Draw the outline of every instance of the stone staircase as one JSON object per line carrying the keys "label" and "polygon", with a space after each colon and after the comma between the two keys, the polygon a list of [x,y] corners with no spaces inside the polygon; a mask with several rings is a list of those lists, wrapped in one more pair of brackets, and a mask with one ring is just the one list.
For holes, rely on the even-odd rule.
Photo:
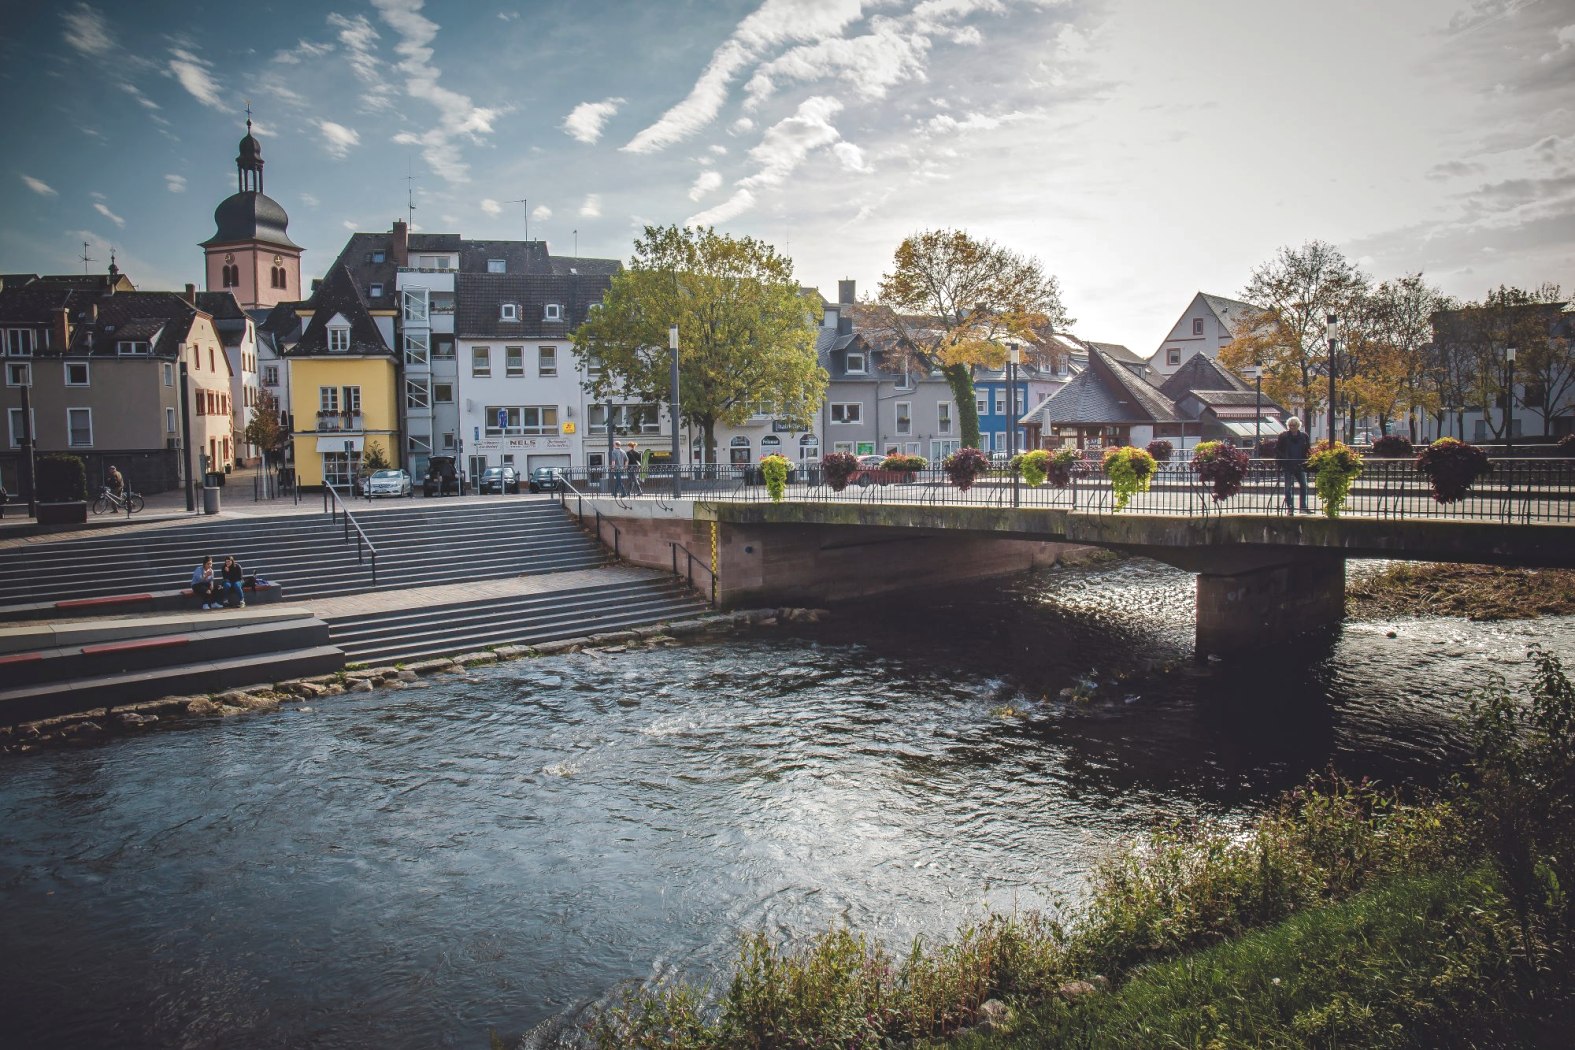
{"label": "stone staircase", "polygon": [[373,666],[410,661],[509,644],[534,644],[690,618],[707,612],[706,604],[671,577],[654,577],[507,598],[458,603],[329,619],[331,642],[345,652],[347,661]]}

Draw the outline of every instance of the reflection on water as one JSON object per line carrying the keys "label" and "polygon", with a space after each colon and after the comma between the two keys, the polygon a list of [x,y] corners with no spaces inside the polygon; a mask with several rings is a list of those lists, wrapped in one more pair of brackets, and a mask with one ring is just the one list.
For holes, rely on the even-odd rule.
{"label": "reflection on water", "polygon": [[1325,652],[1297,660],[1267,648],[1264,663],[1197,668],[1190,663],[1191,580],[1153,563],[1132,562],[848,610],[828,625],[669,650],[561,657],[504,665],[420,689],[336,698],[269,716],[202,722],[88,749],[39,755],[0,766],[0,873],[10,920],[0,967],[0,1030],[18,1045],[295,1047],[484,1046],[488,1028],[515,1034],[604,993],[622,980],[674,966],[702,976],[726,964],[741,926],[789,935],[844,921],[900,944],[915,935],[943,937],[984,909],[1037,906],[1077,891],[1090,863],[1114,841],[1169,815],[1249,813],[1278,791],[1329,765],[1394,781],[1432,781],[1455,760],[1458,693],[1499,673],[1523,678],[1520,655],[1530,639],[1575,654],[1575,619],[1492,625],[1447,621],[1350,624]]}

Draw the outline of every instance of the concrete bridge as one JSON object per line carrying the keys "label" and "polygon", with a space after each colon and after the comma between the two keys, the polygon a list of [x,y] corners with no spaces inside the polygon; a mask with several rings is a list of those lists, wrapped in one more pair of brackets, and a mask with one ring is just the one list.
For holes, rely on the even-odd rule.
{"label": "concrete bridge", "polygon": [[722,606],[832,602],[1017,572],[1054,562],[1072,548],[1098,547],[1149,557],[1197,574],[1196,642],[1198,653],[1227,653],[1340,623],[1345,613],[1345,564],[1350,557],[1538,567],[1575,567],[1575,522],[1570,515],[1572,490],[1507,486],[1443,517],[1441,505],[1416,502],[1417,492],[1366,494],[1351,513],[1335,518],[1277,513],[1278,489],[1257,491],[1258,506],[1222,510],[1186,487],[1146,494],[1120,514],[1094,491],[1058,506],[1043,503],[1063,497],[1036,491],[1035,505],[1022,505],[1021,490],[984,486],[966,496],[947,486],[916,484],[836,494],[822,486],[794,485],[783,502],[770,502],[759,487],[715,484],[691,500],[649,496],[618,500],[587,494],[567,494],[568,509],[601,518],[604,540],[628,560],[688,574]]}

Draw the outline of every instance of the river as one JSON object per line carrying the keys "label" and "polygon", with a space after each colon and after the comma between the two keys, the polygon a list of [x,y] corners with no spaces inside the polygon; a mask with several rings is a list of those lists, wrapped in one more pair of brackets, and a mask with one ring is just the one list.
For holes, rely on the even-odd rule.
{"label": "river", "polygon": [[1035,908],[1078,896],[1090,865],[1116,842],[1160,820],[1202,813],[1244,820],[1284,789],[1327,767],[1401,784],[1434,783],[1458,763],[1462,693],[1499,675],[1525,680],[1524,647],[1534,640],[1575,661],[1575,617],[1486,625],[1448,619],[1350,623],[1329,643],[1297,654],[1267,640],[1262,663],[1191,665],[1191,577],[1140,559],[840,610],[834,621],[645,652],[569,655],[504,664],[412,689],[335,697],[265,715],[189,721],[135,737],[0,762],[0,879],[7,908],[0,966],[0,1029],[7,1045],[93,1048],[486,1047],[489,1029],[508,1037],[566,1017],[627,981],[677,969],[700,979],[724,972],[742,928],[764,928],[785,939],[844,922],[901,947],[914,937],[943,938],[987,909]]}

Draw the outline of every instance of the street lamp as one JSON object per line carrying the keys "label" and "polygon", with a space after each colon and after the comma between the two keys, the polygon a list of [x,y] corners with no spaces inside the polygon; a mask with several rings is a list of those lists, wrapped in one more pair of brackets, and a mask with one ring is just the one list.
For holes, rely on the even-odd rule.
{"label": "street lamp", "polygon": [[679,325],[675,322],[669,326],[669,344],[671,353],[670,376],[671,454],[673,474],[673,497],[678,498],[681,492],[681,476],[682,462],[680,458],[679,422],[680,404],[679,347]]}
{"label": "street lamp", "polygon": [[1258,457],[1261,444],[1261,381],[1262,371],[1261,366],[1254,364],[1243,369],[1243,374],[1254,380],[1255,392],[1255,422],[1253,450],[1252,454],[1254,458]]}
{"label": "street lamp", "polygon": [[[1020,344],[1013,341],[1008,343],[1008,401],[1007,436],[1008,464],[1016,456],[1016,421],[1017,417],[1016,380],[1020,351]],[[1018,507],[1020,498],[1019,480],[1020,472],[1013,469],[1013,505]]]}
{"label": "street lamp", "polygon": [[1332,447],[1335,440],[1336,432],[1336,360],[1338,315],[1331,313],[1326,316],[1326,330],[1328,353],[1329,388],[1328,393],[1328,441]]}
{"label": "street lamp", "polygon": [[1514,370],[1517,352],[1515,347],[1507,346],[1505,352],[1505,357],[1508,369],[1508,381],[1505,395],[1506,429],[1506,444],[1505,459],[1513,458],[1514,434]]}

